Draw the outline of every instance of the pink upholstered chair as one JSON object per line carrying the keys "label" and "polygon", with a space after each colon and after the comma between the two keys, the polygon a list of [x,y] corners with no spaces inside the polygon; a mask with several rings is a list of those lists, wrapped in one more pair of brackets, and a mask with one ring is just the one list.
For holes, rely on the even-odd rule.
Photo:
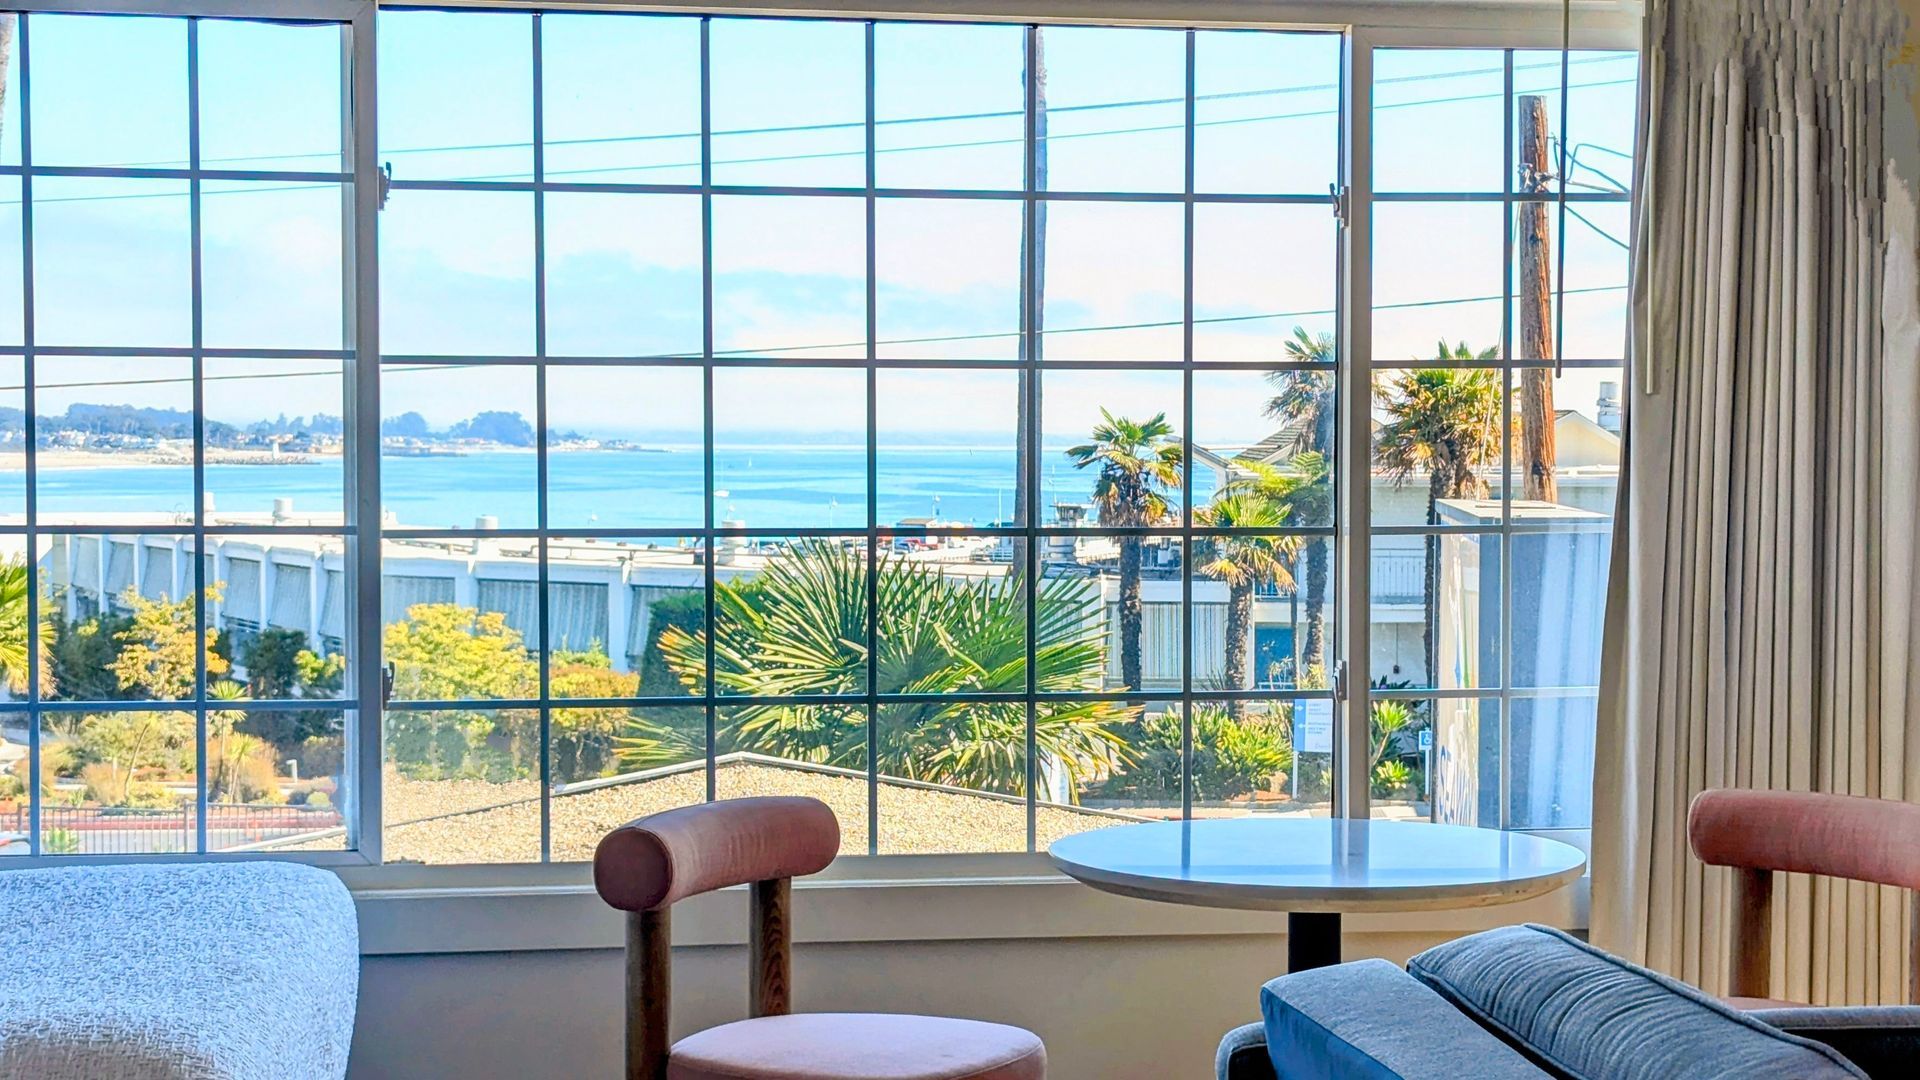
{"label": "pink upholstered chair", "polygon": [[[625,824],[602,839],[594,858],[595,887],[607,904],[627,912],[626,1023],[626,1077],[630,1080],[1045,1080],[1046,1052],[1038,1037],[1017,1027],[967,1020],[892,1014],[790,1014],[790,879],[822,870],[835,857],[839,842],[839,824],[826,804],[806,797],[765,797],[728,800],[659,813]],[[750,1018],[691,1034],[669,1048],[670,906],[680,899],[735,885],[750,886]]]}
{"label": "pink upholstered chair", "polygon": [[1717,789],[1701,792],[1690,805],[1689,838],[1693,852],[1707,865],[1734,867],[1734,918],[1728,1002],[1742,1009],[1791,1007],[1799,1003],[1770,998],[1771,900],[1774,872],[1795,872],[1835,877],[1915,890],[1915,937],[1910,949],[1909,1001],[1920,1005],[1920,804],[1839,795],[1751,790]]}

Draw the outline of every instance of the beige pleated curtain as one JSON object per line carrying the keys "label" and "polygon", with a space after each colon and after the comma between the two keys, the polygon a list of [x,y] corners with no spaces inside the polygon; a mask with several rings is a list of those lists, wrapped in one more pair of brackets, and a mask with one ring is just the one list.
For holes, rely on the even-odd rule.
{"label": "beige pleated curtain", "polygon": [[[1715,992],[1726,985],[1730,881],[1692,859],[1684,837],[1687,803],[1703,787],[1734,786],[1920,799],[1920,731],[1915,672],[1917,418],[1912,135],[1906,93],[1893,72],[1905,24],[1891,0],[1648,0],[1643,58],[1642,153],[1636,194],[1629,424],[1611,590],[1596,760],[1592,932],[1595,943]],[[1793,877],[1775,892],[1773,995],[1818,1003],[1903,1001],[1908,908],[1900,892]]]}

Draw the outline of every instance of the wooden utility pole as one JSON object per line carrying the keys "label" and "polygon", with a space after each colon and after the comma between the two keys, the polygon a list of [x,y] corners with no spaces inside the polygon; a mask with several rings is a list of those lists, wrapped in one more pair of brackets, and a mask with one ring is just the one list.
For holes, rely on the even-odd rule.
{"label": "wooden utility pole", "polygon": [[[1036,368],[1023,368],[1019,371],[1015,503],[1014,519],[1030,529],[1040,525],[1040,511],[1037,497],[1029,507],[1030,495],[1040,484],[1038,453],[1041,406],[1040,376]],[[1021,360],[1039,360],[1044,314],[1047,202],[1036,198],[1031,202],[1032,219],[1023,240],[1021,274],[1023,323],[1018,355]],[[1047,185],[1047,119],[1046,72],[1043,53],[1044,30],[1035,31],[1027,79],[1031,80],[1033,139],[1033,190],[1044,191]],[[1016,537],[1013,547],[1014,574],[1027,572],[1027,538]]]}
{"label": "wooden utility pole", "polygon": [[[1553,171],[1550,164],[1547,104],[1543,96],[1529,95],[1518,98],[1522,191],[1537,200],[1518,203],[1518,317],[1520,332],[1520,360],[1550,361],[1555,358],[1552,299],[1553,291],[1549,205],[1544,199],[1550,190]],[[1533,366],[1521,370],[1518,389],[1520,401],[1519,463],[1523,476],[1523,498],[1557,503],[1556,458],[1552,368]]]}

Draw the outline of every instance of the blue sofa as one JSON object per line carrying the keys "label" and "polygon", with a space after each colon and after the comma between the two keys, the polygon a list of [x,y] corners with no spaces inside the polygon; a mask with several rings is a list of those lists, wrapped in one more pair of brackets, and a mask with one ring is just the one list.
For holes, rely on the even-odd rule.
{"label": "blue sofa", "polygon": [[1260,992],[1263,1021],[1231,1031],[1219,1047],[1217,1080],[1533,1080],[1630,1080],[1770,1078],[1880,1080],[1920,1076],[1920,1007],[1806,1008],[1741,1013],[1691,987],[1623,961],[1555,929],[1530,925],[1503,928],[1449,942],[1412,958],[1404,971],[1384,960],[1367,960],[1292,974],[1270,981]]}

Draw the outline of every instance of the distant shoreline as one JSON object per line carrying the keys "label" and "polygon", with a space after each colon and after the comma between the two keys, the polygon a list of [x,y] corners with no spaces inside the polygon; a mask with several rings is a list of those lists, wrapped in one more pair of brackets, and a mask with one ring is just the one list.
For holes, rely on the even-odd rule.
{"label": "distant shoreline", "polygon": [[[63,469],[192,467],[192,454],[161,450],[109,451],[50,448],[35,451],[35,464],[38,469]],[[214,448],[207,449],[207,465],[239,464],[290,465],[310,464],[322,460],[339,460],[340,454],[292,453],[275,454],[267,451]],[[0,452],[0,471],[24,471],[26,464],[24,451]]]}

